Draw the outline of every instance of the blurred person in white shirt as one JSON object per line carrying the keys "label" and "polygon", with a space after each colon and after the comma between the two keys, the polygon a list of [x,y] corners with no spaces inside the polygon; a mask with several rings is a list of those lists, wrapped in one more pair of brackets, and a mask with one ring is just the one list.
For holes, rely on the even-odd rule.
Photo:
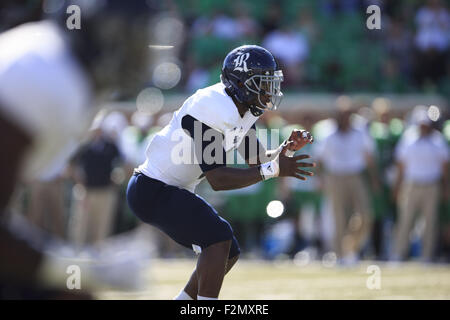
{"label": "blurred person in white shirt", "polygon": [[438,206],[441,192],[444,199],[448,199],[449,193],[447,179],[448,174],[449,152],[447,144],[441,133],[433,128],[433,123],[428,116],[426,108],[416,107],[413,112],[415,126],[406,132],[396,148],[395,155],[397,166],[397,174],[393,196],[397,203],[399,214],[396,230],[396,240],[393,260],[402,260],[408,258],[409,248],[409,235],[414,223],[417,211],[425,220],[425,228],[423,236],[422,257],[424,262],[432,261],[435,249],[437,232]]}
{"label": "blurred person in white shirt", "polygon": [[[362,131],[356,129],[351,125],[350,118],[353,112],[349,107],[339,107],[337,114],[337,129],[326,138],[317,148],[317,156],[323,176],[323,184],[326,197],[330,200],[335,222],[334,245],[334,250],[343,264],[352,264],[357,262],[362,249],[369,238],[372,224],[372,215],[368,187],[363,175],[368,168],[373,188],[378,190],[378,183],[376,171],[373,160],[374,144],[369,135]],[[352,208],[351,212],[347,212],[348,207]]]}

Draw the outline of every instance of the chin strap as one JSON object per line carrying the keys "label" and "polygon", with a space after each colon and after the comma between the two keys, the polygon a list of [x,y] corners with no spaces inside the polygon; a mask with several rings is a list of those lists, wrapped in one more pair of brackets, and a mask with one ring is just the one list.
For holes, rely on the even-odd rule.
{"label": "chin strap", "polygon": [[264,111],[258,108],[253,105],[249,106],[249,109],[253,116],[257,117],[261,116],[264,112]]}
{"label": "chin strap", "polygon": [[235,89],[230,81],[225,77],[221,74],[220,77],[221,81],[225,86],[225,90],[227,94],[231,97],[235,99],[240,103],[247,104],[249,109],[253,116],[257,117],[261,116],[264,112],[265,111],[259,108],[258,108],[254,105],[253,104],[249,105],[248,102],[244,101],[246,99],[241,99],[241,97],[236,93]]}

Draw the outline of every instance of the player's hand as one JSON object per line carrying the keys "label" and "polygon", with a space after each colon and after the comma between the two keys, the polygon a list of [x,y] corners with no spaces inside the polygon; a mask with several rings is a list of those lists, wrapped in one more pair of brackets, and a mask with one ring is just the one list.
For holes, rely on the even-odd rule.
{"label": "player's hand", "polygon": [[306,176],[313,176],[315,173],[300,169],[303,168],[310,167],[314,167],[317,165],[314,163],[307,163],[300,160],[302,160],[310,158],[310,156],[305,154],[306,155],[300,155],[292,157],[288,157],[285,155],[286,151],[290,144],[290,142],[287,147],[283,149],[279,156],[279,176],[281,177],[285,176],[285,177],[289,176],[297,178],[301,180],[307,180]]}
{"label": "player's hand", "polygon": [[305,130],[300,130],[297,129],[293,130],[288,140],[288,141],[293,143],[288,146],[289,150],[296,151],[302,148],[307,144],[312,144],[314,140],[313,136],[307,131]]}

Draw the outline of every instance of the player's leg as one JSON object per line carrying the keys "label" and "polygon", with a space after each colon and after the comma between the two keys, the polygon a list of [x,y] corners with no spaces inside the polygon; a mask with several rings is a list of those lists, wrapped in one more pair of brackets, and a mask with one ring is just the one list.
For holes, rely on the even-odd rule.
{"label": "player's leg", "polygon": [[198,259],[197,266],[198,290],[198,299],[203,298],[210,298],[214,299],[218,298],[219,294],[225,274],[225,270],[230,247],[231,245],[231,240],[228,240],[216,243],[209,246],[203,250]]}
{"label": "player's leg", "polygon": [[[199,285],[198,284],[197,267],[193,272],[187,284],[183,290],[175,299],[182,300],[185,293],[192,299],[197,299],[197,295],[199,295],[198,290]],[[225,275],[230,271],[237,261],[239,257],[239,247],[237,241],[233,236],[233,240],[231,245],[229,257],[225,269]],[[189,297],[184,297],[187,298]]]}
{"label": "player's leg", "polygon": [[[200,236],[196,236],[194,240],[201,244],[202,251],[197,263],[196,273],[198,281],[198,291],[197,298],[208,298],[217,299],[222,285],[223,279],[227,271],[228,260],[239,255],[240,251],[239,246],[235,238],[230,224],[218,215],[217,211],[205,200],[196,194],[195,196],[197,204],[196,206],[201,213],[197,218],[201,225],[204,225]],[[203,231],[208,229],[208,232]],[[220,240],[228,239],[224,241]]]}
{"label": "player's leg", "polygon": [[217,298],[221,287],[233,237],[233,231],[228,222],[221,218],[213,208],[204,200],[198,196],[184,189],[168,185],[140,174],[131,178],[128,188],[127,197],[131,210],[143,221],[157,227],[178,243],[189,248],[200,247],[202,251],[197,265],[198,289],[199,295],[211,298]]}
{"label": "player's leg", "polygon": [[[217,300],[227,268],[228,260],[230,256],[230,248],[234,248],[232,256],[235,260],[239,249],[237,246],[233,246],[233,233],[230,225],[211,210],[209,206],[205,204],[203,208],[197,208],[199,219],[190,224],[183,223],[186,227],[185,231],[174,232],[173,226],[165,226],[165,231],[171,238],[183,245],[188,246],[193,244],[198,245],[201,249],[201,253],[198,259],[194,278],[192,276],[192,282],[197,281],[196,289],[194,284],[192,289],[188,289],[188,295],[192,298],[202,299],[207,298]],[[178,300],[183,297],[177,297]]]}

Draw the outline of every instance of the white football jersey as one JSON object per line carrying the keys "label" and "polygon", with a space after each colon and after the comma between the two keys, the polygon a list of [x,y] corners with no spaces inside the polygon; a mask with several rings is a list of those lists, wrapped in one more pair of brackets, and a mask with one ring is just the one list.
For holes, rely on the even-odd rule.
{"label": "white football jersey", "polygon": [[[235,104],[225,91],[225,87],[221,82],[209,87],[199,90],[185,101],[181,108],[175,112],[169,124],[156,134],[150,142],[146,150],[146,161],[138,169],[144,174],[152,178],[160,180],[167,184],[177,186],[193,192],[196,186],[201,180],[202,171],[192,151],[192,156],[185,154],[193,150],[193,139],[182,130],[181,120],[185,115],[189,115],[224,135],[223,149],[228,154],[238,148],[248,131],[259,117],[253,116],[248,110],[242,118]],[[193,157],[196,161],[190,161]]]}
{"label": "white football jersey", "polygon": [[91,93],[87,79],[70,53],[62,32],[55,23],[48,21],[40,21],[21,25],[0,34],[0,113],[5,117],[29,134],[33,140],[33,144],[26,158],[22,172],[22,176],[25,180],[36,178],[55,161],[60,161],[62,154],[73,150],[67,150],[87,127],[89,123],[88,110]]}

